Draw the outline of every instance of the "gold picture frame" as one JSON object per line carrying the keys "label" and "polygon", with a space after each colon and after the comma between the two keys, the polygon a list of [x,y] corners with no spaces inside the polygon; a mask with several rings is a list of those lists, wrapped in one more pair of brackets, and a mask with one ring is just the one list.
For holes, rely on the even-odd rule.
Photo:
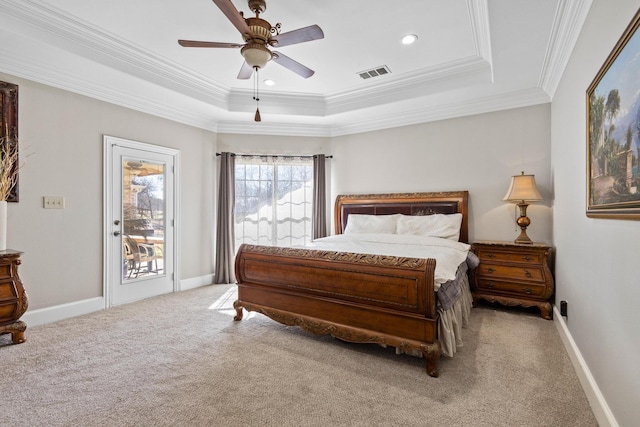
{"label": "gold picture frame", "polygon": [[[18,85],[0,81],[0,107],[1,111],[0,115],[1,119],[0,128],[0,137],[4,138],[10,144],[18,144]],[[19,202],[19,191],[18,178],[16,175],[16,183],[12,189],[7,200],[9,202]],[[18,162],[16,162],[13,167],[18,168]]]}
{"label": "gold picture frame", "polygon": [[640,34],[637,30],[640,23],[640,9],[625,30],[587,90],[586,96],[587,114],[587,206],[586,213],[587,217],[626,219],[640,219],[640,95],[640,65],[633,59],[640,54]]}

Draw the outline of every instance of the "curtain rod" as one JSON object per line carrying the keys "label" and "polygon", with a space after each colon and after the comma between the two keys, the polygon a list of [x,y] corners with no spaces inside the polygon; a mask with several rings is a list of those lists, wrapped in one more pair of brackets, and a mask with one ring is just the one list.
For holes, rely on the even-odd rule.
{"label": "curtain rod", "polygon": [[[270,154],[237,154],[233,153],[230,155],[235,156],[258,157],[272,157],[276,158],[281,157],[289,157],[308,158],[312,158],[315,156],[313,155],[290,155],[276,154],[278,155]],[[334,157],[331,155],[325,155],[326,160],[327,159],[331,159]],[[220,156],[222,154],[220,153],[216,153],[216,156]]]}

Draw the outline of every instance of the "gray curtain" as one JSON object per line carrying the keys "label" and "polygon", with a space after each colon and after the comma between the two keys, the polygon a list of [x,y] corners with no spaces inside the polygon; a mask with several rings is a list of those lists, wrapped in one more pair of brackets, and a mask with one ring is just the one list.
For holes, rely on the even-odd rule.
{"label": "gray curtain", "polygon": [[223,283],[235,283],[236,279],[234,269],[235,248],[234,217],[235,193],[235,154],[226,152],[220,153],[219,179],[216,232],[215,275],[214,282],[218,284]]}
{"label": "gray curtain", "polygon": [[325,155],[321,154],[313,156],[314,183],[313,194],[312,233],[312,238],[314,239],[327,236],[326,195],[325,172]]}

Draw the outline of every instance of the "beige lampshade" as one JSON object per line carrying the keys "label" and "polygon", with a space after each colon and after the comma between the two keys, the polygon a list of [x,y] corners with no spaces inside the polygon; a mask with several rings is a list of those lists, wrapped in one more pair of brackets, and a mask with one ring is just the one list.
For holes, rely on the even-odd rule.
{"label": "beige lampshade", "polygon": [[532,201],[539,201],[543,199],[537,188],[534,175],[525,175],[523,171],[522,174],[514,176],[512,178],[510,186],[503,200],[509,202]]}

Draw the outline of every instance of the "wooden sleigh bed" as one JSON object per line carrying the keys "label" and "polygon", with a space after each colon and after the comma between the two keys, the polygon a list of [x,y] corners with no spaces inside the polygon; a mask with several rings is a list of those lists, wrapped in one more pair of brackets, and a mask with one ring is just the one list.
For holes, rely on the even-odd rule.
{"label": "wooden sleigh bed", "polygon": [[[242,320],[244,309],[261,313],[285,325],[298,326],[317,335],[330,335],[345,341],[360,343],[374,343],[396,347],[401,352],[419,352],[426,358],[426,373],[437,378],[441,346],[438,336],[438,319],[437,298],[434,286],[435,259],[428,259],[297,248],[286,248],[243,244],[236,255],[235,264],[238,292],[238,299],[233,303],[236,313],[235,320]],[[452,192],[338,196],[335,205],[335,219],[336,235],[344,232],[350,214],[388,215],[398,213],[406,215],[421,215],[462,213],[459,241],[468,242],[468,191]]]}

